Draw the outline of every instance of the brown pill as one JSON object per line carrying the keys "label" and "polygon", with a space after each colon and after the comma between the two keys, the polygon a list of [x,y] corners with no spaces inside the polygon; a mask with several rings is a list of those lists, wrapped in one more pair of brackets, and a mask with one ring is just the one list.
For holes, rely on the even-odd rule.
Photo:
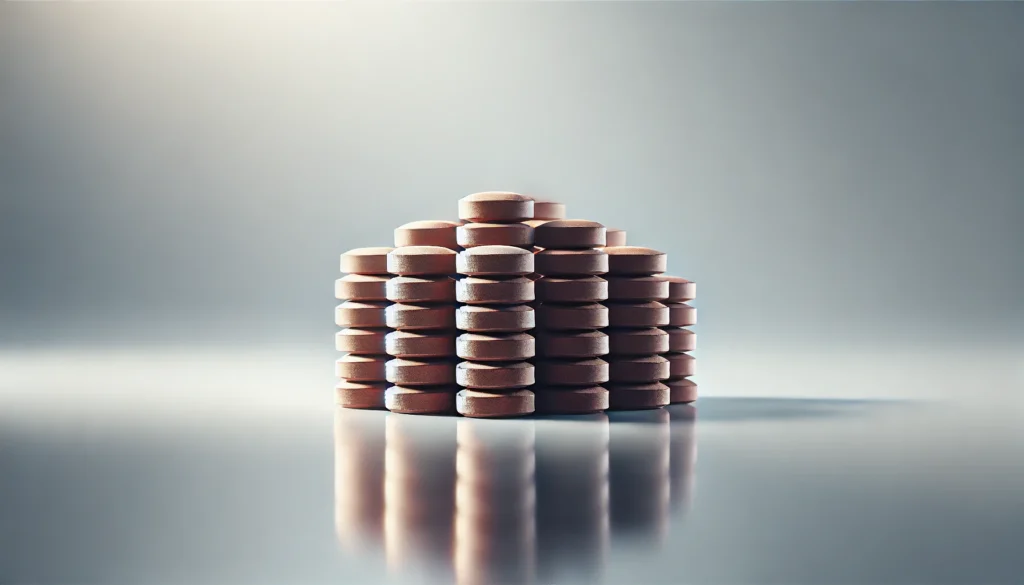
{"label": "brown pill", "polygon": [[553,250],[545,249],[536,253],[534,257],[536,272],[546,276],[577,276],[600,275],[608,272],[609,258],[602,250],[597,249],[575,250]]}
{"label": "brown pill", "polygon": [[407,330],[438,329],[444,330],[451,329],[455,321],[455,305],[392,304],[385,309],[386,326],[394,329]]}
{"label": "brown pill", "polygon": [[637,410],[659,408],[670,404],[670,389],[663,383],[648,383],[646,384],[618,384],[605,386],[609,392],[609,410]]}
{"label": "brown pill", "polygon": [[580,360],[537,360],[535,364],[537,382],[542,385],[557,386],[585,386],[600,385],[609,381],[610,371],[608,362],[601,359],[593,358]]}
{"label": "brown pill", "polygon": [[534,202],[532,198],[516,193],[495,191],[471,194],[459,200],[458,205],[459,218],[465,220],[473,222],[493,222],[497,223],[510,222],[520,222],[534,218]]}
{"label": "brown pill", "polygon": [[385,310],[389,303],[376,301],[346,301],[335,307],[335,321],[337,326],[344,327],[367,328],[386,327]]}
{"label": "brown pill", "polygon": [[533,308],[528,305],[494,306],[480,306],[466,305],[458,308],[456,312],[456,327],[461,330],[473,332],[511,332],[526,331],[535,327],[535,313]]}
{"label": "brown pill", "polygon": [[371,275],[388,275],[387,264],[387,254],[394,249],[390,247],[368,247],[349,250],[341,255],[341,272]]}
{"label": "brown pill", "polygon": [[470,223],[457,227],[457,241],[459,245],[468,248],[489,245],[503,245],[519,247],[531,247],[533,243],[533,228],[525,223]]}
{"label": "brown pill", "polygon": [[685,378],[667,380],[664,384],[669,387],[670,393],[670,402],[674,404],[681,403],[687,403],[694,402],[698,397],[698,389],[697,384],[690,380]]}
{"label": "brown pill", "polygon": [[335,297],[342,300],[371,301],[381,301],[386,300],[386,286],[390,278],[389,276],[375,275],[349,274],[335,281]]}
{"label": "brown pill", "polygon": [[443,414],[455,412],[455,397],[460,388],[456,386],[426,387],[419,388],[398,386],[390,386],[386,391],[384,398],[385,407],[392,412],[408,414]]}
{"label": "brown pill", "polygon": [[456,338],[456,353],[458,357],[469,360],[494,361],[520,361],[534,357],[536,352],[534,336],[523,333],[493,333],[489,334],[475,333],[464,333]]}
{"label": "brown pill", "polygon": [[653,328],[623,329],[606,329],[610,342],[610,355],[651,355],[664,353],[669,351],[670,341],[668,333],[661,329]]}
{"label": "brown pill", "polygon": [[566,218],[566,207],[564,203],[546,200],[534,199],[534,220],[559,220]]}
{"label": "brown pill", "polygon": [[669,325],[677,327],[691,326],[696,324],[697,317],[695,308],[685,303],[668,303],[669,313]]}
{"label": "brown pill", "polygon": [[608,303],[609,325],[613,327],[644,328],[666,326],[669,322],[669,310],[667,305],[654,301],[634,303]]}
{"label": "brown pill", "polygon": [[346,328],[336,333],[336,347],[338,351],[356,354],[377,355],[385,353],[385,337],[388,333],[388,329],[374,329]]}
{"label": "brown pill", "polygon": [[534,301],[534,281],[524,277],[492,277],[488,278],[476,277],[465,277],[456,282],[456,298],[458,302],[470,304],[519,304]]}
{"label": "brown pill", "polygon": [[414,246],[435,246],[453,249],[458,247],[456,239],[456,229],[459,223],[443,220],[427,220],[410,222],[399,227],[394,230],[395,247]]}
{"label": "brown pill", "polygon": [[387,385],[383,382],[356,382],[342,379],[336,386],[336,403],[340,406],[347,408],[364,409],[377,409],[385,407],[385,394]]}
{"label": "brown pill", "polygon": [[537,333],[536,338],[537,356],[552,358],[591,358],[606,355],[609,351],[609,336],[599,331],[584,331],[580,332],[562,331],[545,331]]}
{"label": "brown pill", "polygon": [[438,246],[410,246],[401,248],[397,248],[387,255],[387,266],[388,272],[398,275],[447,275],[455,272],[455,260],[457,253],[453,250]]}
{"label": "brown pill", "polygon": [[527,275],[534,272],[534,256],[531,251],[511,246],[479,246],[477,247],[469,248],[459,253],[456,262],[456,269],[458,273],[471,276],[506,275]]}
{"label": "brown pill", "polygon": [[554,220],[545,223],[535,228],[534,237],[534,245],[547,249],[584,249],[605,246],[606,240],[606,229],[601,223],[585,220]]}
{"label": "brown pill", "polygon": [[696,334],[691,330],[680,328],[667,328],[665,330],[669,338],[668,351],[673,352],[686,352],[696,349]]}
{"label": "brown pill", "polygon": [[618,275],[651,275],[665,272],[667,265],[667,254],[650,248],[631,246],[616,246],[604,248],[608,255],[608,273]]}
{"label": "brown pill", "polygon": [[606,246],[610,247],[613,246],[626,246],[627,234],[625,230],[610,228],[606,228]]}
{"label": "brown pill", "polygon": [[607,307],[598,303],[563,305],[543,303],[537,307],[537,321],[539,328],[551,330],[589,330],[607,327],[609,323],[609,312]]}
{"label": "brown pill", "polygon": [[456,409],[458,413],[466,417],[487,418],[519,416],[532,414],[535,410],[534,399],[534,393],[528,390],[496,393],[464,389],[456,395]]}
{"label": "brown pill", "polygon": [[601,412],[609,407],[608,391],[599,385],[579,388],[553,387],[539,387],[534,389],[535,399],[536,414],[583,414]]}
{"label": "brown pill", "polygon": [[669,284],[668,280],[660,276],[613,276],[609,275],[605,277],[608,281],[609,301],[658,301],[667,298],[669,291]]}
{"label": "brown pill", "polygon": [[402,331],[394,331],[386,334],[385,345],[385,350],[388,355],[403,358],[439,357],[453,357],[455,353],[455,334],[451,332],[428,332]]}
{"label": "brown pill", "polygon": [[385,381],[385,364],[390,357],[383,355],[355,355],[349,354],[336,361],[335,376],[351,381]]}
{"label": "brown pill", "polygon": [[455,280],[448,276],[400,276],[390,279],[386,286],[386,295],[388,300],[396,302],[412,303],[423,302],[453,302],[455,298]]}
{"label": "brown pill", "polygon": [[587,303],[607,300],[609,291],[607,280],[596,276],[587,276],[571,278],[546,276],[535,281],[535,293],[538,301],[560,303]]}
{"label": "brown pill", "polygon": [[431,386],[450,385],[455,383],[454,362],[446,359],[414,359],[394,358],[386,362],[386,380],[394,385],[403,386]]}
{"label": "brown pill", "polygon": [[528,387],[535,383],[534,366],[528,362],[479,362],[463,361],[456,366],[456,378],[458,385],[467,388],[489,390],[510,389]]}
{"label": "brown pill", "polygon": [[610,381],[614,384],[628,384],[651,383],[670,378],[670,367],[669,362],[665,357],[659,356],[616,356],[609,358],[610,374]]}
{"label": "brown pill", "polygon": [[664,357],[668,360],[670,369],[669,374],[669,378],[679,378],[691,376],[695,374],[695,364],[696,360],[692,355],[685,353],[677,353],[673,354],[666,354]]}
{"label": "brown pill", "polygon": [[667,276],[665,277],[669,282],[669,294],[666,300],[669,302],[684,302],[695,299],[696,295],[696,283],[686,279],[674,276]]}

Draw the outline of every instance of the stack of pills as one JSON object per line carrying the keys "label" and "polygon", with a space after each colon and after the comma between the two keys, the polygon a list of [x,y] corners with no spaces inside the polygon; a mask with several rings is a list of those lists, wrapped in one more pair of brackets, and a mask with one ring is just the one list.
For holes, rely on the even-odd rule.
{"label": "stack of pills", "polygon": [[690,378],[695,372],[695,358],[688,353],[696,348],[696,334],[685,327],[696,325],[696,309],[687,303],[695,298],[696,285],[691,281],[678,277],[668,276],[668,294],[666,304],[669,309],[669,323],[665,330],[668,335],[668,347],[666,356],[670,365],[670,377],[666,384],[670,390],[670,403],[689,403],[697,400],[697,386]]}
{"label": "stack of pills", "polygon": [[349,274],[335,282],[335,296],[345,301],[335,308],[335,323],[343,329],[336,334],[336,349],[348,353],[336,362],[336,374],[341,380],[336,387],[337,404],[351,408],[383,408],[385,392],[385,337],[387,333],[385,311],[388,304],[386,300],[386,285],[388,281],[387,256],[393,249],[388,247],[357,248],[341,255],[341,271]]}
{"label": "stack of pills", "polygon": [[609,338],[600,329],[608,325],[608,309],[599,302],[608,298],[608,284],[601,276],[608,271],[608,255],[600,248],[606,244],[605,227],[599,223],[583,220],[552,220],[535,227],[535,244],[542,249],[535,254],[536,271],[540,277],[535,283],[538,297],[538,346],[536,402],[538,413],[591,413],[608,409],[608,392],[602,385],[609,381],[609,365],[601,357],[609,353]]}

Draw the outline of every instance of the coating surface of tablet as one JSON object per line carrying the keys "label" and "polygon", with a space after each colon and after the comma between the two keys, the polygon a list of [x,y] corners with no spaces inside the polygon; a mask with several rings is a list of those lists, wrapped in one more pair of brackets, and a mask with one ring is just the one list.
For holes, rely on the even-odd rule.
{"label": "coating surface of tablet", "polygon": [[566,215],[566,207],[564,203],[546,200],[534,199],[534,220],[554,220],[565,219]]}
{"label": "coating surface of tablet", "polygon": [[534,387],[535,403],[535,410],[537,414],[582,414],[600,412],[607,409],[609,405],[608,391],[599,385],[579,388],[553,387]]}
{"label": "coating surface of tablet", "polygon": [[391,276],[374,275],[349,274],[335,281],[335,295],[337,299],[363,301],[381,301],[386,300],[386,286]]}
{"label": "coating surface of tablet", "polygon": [[606,246],[610,247],[615,246],[626,246],[627,238],[627,234],[625,230],[610,228],[606,228]]}
{"label": "coating surface of tablet", "polygon": [[370,328],[379,328],[387,326],[385,312],[390,303],[375,301],[346,301],[335,307],[335,324],[341,327]]}
{"label": "coating surface of tablet", "polygon": [[607,303],[608,309],[609,326],[616,327],[645,328],[667,326],[669,322],[669,308],[660,302],[650,301],[635,303]]}
{"label": "coating surface of tablet", "polygon": [[450,304],[439,305],[405,304],[390,304],[385,310],[386,326],[395,329],[407,330],[438,329],[446,330],[452,328],[455,321],[455,306]]}
{"label": "coating surface of tablet", "polygon": [[414,387],[392,386],[385,391],[384,401],[385,407],[392,412],[411,414],[442,414],[455,412],[455,397],[460,388],[453,386],[429,387]]}
{"label": "coating surface of tablet", "polygon": [[698,389],[697,384],[690,380],[685,378],[669,380],[663,383],[670,388],[670,402],[674,404],[681,403],[688,403],[696,401],[698,397]]}
{"label": "coating surface of tablet", "polygon": [[534,308],[528,305],[494,306],[478,306],[466,305],[458,308],[456,312],[456,327],[461,330],[472,332],[513,332],[526,331],[534,328],[536,324]]}
{"label": "coating surface of tablet", "polygon": [[488,245],[503,245],[519,247],[532,247],[534,238],[533,228],[525,223],[470,223],[457,227],[457,244],[467,248]]}
{"label": "coating surface of tablet", "polygon": [[608,358],[610,369],[610,383],[615,384],[626,384],[653,383],[670,378],[670,368],[669,361],[663,356],[613,356]]}
{"label": "coating surface of tablet", "polygon": [[662,383],[650,383],[648,384],[618,384],[605,386],[609,392],[609,410],[637,410],[659,408],[670,404],[670,389]]}
{"label": "coating surface of tablet", "polygon": [[455,280],[448,276],[399,276],[390,279],[386,285],[386,298],[391,301],[408,303],[427,302],[453,302],[455,298]]}
{"label": "coating surface of tablet", "polygon": [[610,371],[608,362],[601,359],[591,358],[592,359],[573,360],[565,359],[561,360],[549,359],[537,360],[535,364],[537,382],[542,385],[553,386],[587,386],[600,385],[609,381]]}
{"label": "coating surface of tablet", "polygon": [[532,302],[535,297],[535,283],[527,277],[519,277],[467,277],[460,279],[456,282],[456,298],[458,302],[470,304],[518,304]]}
{"label": "coating surface of tablet", "polygon": [[696,359],[691,355],[687,353],[677,353],[673,354],[666,354],[664,357],[668,360],[670,369],[669,374],[669,378],[679,378],[693,376],[695,373],[695,365]]}
{"label": "coating surface of tablet", "polygon": [[341,255],[340,263],[341,271],[348,273],[372,275],[388,275],[387,262],[387,254],[394,249],[390,247],[368,247],[354,249],[346,252]]}
{"label": "coating surface of tablet", "polygon": [[618,275],[651,275],[665,272],[667,265],[667,254],[650,248],[631,246],[604,247],[604,251],[608,254],[608,273]]}
{"label": "coating surface of tablet", "polygon": [[536,246],[548,249],[583,249],[606,246],[606,229],[601,223],[585,220],[553,220],[536,227],[534,233],[534,242]]}
{"label": "coating surface of tablet", "polygon": [[536,272],[546,276],[577,276],[600,275],[608,272],[609,258],[602,250],[597,249],[575,250],[553,250],[545,249],[536,253],[534,257]]}
{"label": "coating surface of tablet", "polygon": [[524,333],[465,333],[458,336],[456,340],[456,353],[458,357],[469,360],[492,361],[520,361],[534,357],[536,352],[534,336]]}
{"label": "coating surface of tablet", "polygon": [[385,354],[385,338],[389,330],[385,329],[374,329],[346,328],[336,333],[336,347],[338,351],[356,354],[375,355]]}
{"label": "coating surface of tablet", "polygon": [[550,358],[569,358],[578,359],[599,357],[609,353],[609,336],[600,331],[555,331],[549,330],[536,332],[536,350],[538,356]]}
{"label": "coating surface of tablet", "polygon": [[613,355],[651,355],[664,353],[670,350],[670,334],[659,328],[651,327],[649,328],[626,329],[610,328],[605,330],[609,337],[609,353]]}
{"label": "coating surface of tablet", "polygon": [[680,328],[666,328],[665,330],[669,339],[667,351],[674,352],[682,352],[693,351],[696,347],[696,334],[691,330]]}
{"label": "coating surface of tablet", "polygon": [[467,388],[489,390],[510,389],[527,387],[533,385],[535,381],[534,366],[528,362],[479,362],[463,361],[456,366],[456,378],[458,385]]}
{"label": "coating surface of tablet", "polygon": [[696,283],[686,279],[674,276],[667,276],[665,277],[669,282],[669,294],[666,301],[673,302],[685,302],[695,299],[696,295]]}
{"label": "coating surface of tablet", "polygon": [[394,230],[395,247],[414,246],[437,246],[452,249],[457,248],[456,229],[459,223],[443,220],[426,220],[412,222],[402,225]]}
{"label": "coating surface of tablet", "polygon": [[390,358],[385,355],[378,355],[374,356],[349,354],[336,361],[335,373],[337,377],[352,381],[385,381],[385,364]]}
{"label": "coating surface of tablet", "polygon": [[534,393],[526,390],[498,393],[483,392],[466,389],[459,392],[456,397],[456,409],[458,413],[466,417],[483,418],[522,416],[533,413],[535,409],[534,400]]}
{"label": "coating surface of tablet", "polygon": [[458,273],[471,276],[506,275],[519,275],[523,276],[534,272],[534,256],[531,251],[511,246],[479,246],[460,251],[456,261],[456,269]]}
{"label": "coating surface of tablet", "polygon": [[398,275],[447,275],[455,273],[455,261],[457,253],[453,250],[438,246],[410,246],[397,248],[387,255],[387,272]]}
{"label": "coating surface of tablet", "polygon": [[570,278],[551,276],[546,276],[535,281],[535,293],[538,301],[560,303],[588,303],[602,301],[608,299],[609,290],[607,281],[603,278],[595,276],[586,276]]}
{"label": "coating surface of tablet", "polygon": [[438,332],[394,331],[387,334],[385,338],[385,352],[389,355],[402,358],[444,357],[453,357],[455,353],[455,332]]}
{"label": "coating surface of tablet", "polygon": [[585,330],[600,329],[609,325],[609,309],[602,304],[596,303],[573,305],[561,305],[542,303],[536,307],[538,328],[553,330]]}
{"label": "coating surface of tablet", "polygon": [[383,382],[357,382],[342,380],[336,386],[336,403],[340,406],[347,408],[366,409],[381,409],[385,407],[385,394],[387,385]]}
{"label": "coating surface of tablet", "polygon": [[691,326],[696,324],[697,318],[696,309],[690,305],[683,303],[668,303],[669,311],[669,325],[679,327]]}
{"label": "coating surface of tablet", "polygon": [[471,222],[493,222],[497,223],[518,222],[534,218],[534,200],[527,196],[512,192],[491,191],[471,194],[459,200],[458,205],[459,218]]}
{"label": "coating surface of tablet", "polygon": [[386,380],[392,384],[400,386],[432,386],[451,385],[455,383],[454,361],[445,359],[416,359],[394,358],[386,362]]}
{"label": "coating surface of tablet", "polygon": [[609,275],[605,276],[608,283],[608,299],[612,301],[657,301],[667,299],[669,292],[669,283],[667,279],[657,275],[647,276],[618,276]]}

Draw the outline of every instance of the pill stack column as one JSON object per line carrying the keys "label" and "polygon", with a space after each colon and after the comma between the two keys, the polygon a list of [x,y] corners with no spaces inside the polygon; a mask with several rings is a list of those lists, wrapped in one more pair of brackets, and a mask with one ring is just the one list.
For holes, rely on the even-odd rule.
{"label": "pill stack column", "polygon": [[666,277],[668,281],[668,295],[665,303],[669,309],[669,326],[665,328],[668,338],[668,353],[664,356],[669,360],[670,370],[670,377],[666,384],[670,390],[670,403],[689,403],[697,400],[697,385],[690,378],[695,373],[695,358],[689,353],[696,348],[696,334],[691,330],[686,328],[696,324],[696,309],[687,302],[694,300],[696,286],[694,282],[678,277]]}
{"label": "pill stack column", "polygon": [[385,337],[388,331],[386,327],[386,285],[389,279],[387,268],[387,254],[393,249],[389,247],[355,248],[341,255],[341,271],[349,274],[335,282],[335,296],[345,301],[335,308],[335,323],[342,328],[336,335],[336,349],[348,354],[336,361],[336,375],[341,379],[336,388],[336,400],[339,405],[350,408],[383,408],[386,387],[385,376]]}

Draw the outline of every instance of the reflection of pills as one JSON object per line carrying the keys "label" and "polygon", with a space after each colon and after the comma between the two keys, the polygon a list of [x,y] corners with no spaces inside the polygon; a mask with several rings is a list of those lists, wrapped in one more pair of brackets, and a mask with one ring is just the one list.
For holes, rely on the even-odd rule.
{"label": "reflection of pills", "polygon": [[525,333],[464,333],[456,338],[456,352],[459,358],[471,360],[494,361],[515,361],[528,359],[535,356],[535,341],[533,336]]}
{"label": "reflection of pills", "polygon": [[665,278],[658,276],[633,276],[629,277],[619,276],[607,276],[608,288],[608,299],[612,301],[654,301],[666,299],[669,293],[669,282]]}
{"label": "reflection of pills", "polygon": [[609,351],[609,336],[600,331],[584,331],[580,332],[568,331],[544,331],[538,333],[536,337],[537,355],[541,357],[556,358],[590,358],[606,355]]}
{"label": "reflection of pills", "polygon": [[370,301],[381,301],[386,300],[386,286],[390,279],[390,276],[376,275],[349,274],[335,281],[335,298],[343,300]]}
{"label": "reflection of pills", "polygon": [[394,249],[390,247],[368,247],[350,250],[341,255],[340,267],[342,272],[372,275],[388,275],[387,262],[387,254]]}
{"label": "reflection of pills", "polygon": [[555,250],[546,249],[536,252],[535,259],[536,273],[548,276],[580,276],[599,275],[608,272],[608,257],[602,250],[596,249],[572,250]]}
{"label": "reflection of pills", "polygon": [[533,245],[534,234],[532,227],[524,223],[470,223],[457,227],[457,244],[466,248],[489,245],[503,245],[519,247],[529,247]]}
{"label": "reflection of pills", "polygon": [[566,208],[565,204],[559,202],[535,199],[534,206],[534,220],[553,220],[564,219],[566,216]]}
{"label": "reflection of pills", "polygon": [[595,276],[588,276],[572,278],[566,278],[550,276],[546,276],[535,281],[535,292],[537,300],[544,302],[565,303],[586,303],[602,301],[608,299],[608,282],[603,278]]}
{"label": "reflection of pills", "polygon": [[360,354],[379,355],[385,353],[385,337],[388,332],[388,329],[372,329],[346,328],[336,333],[336,349],[341,352]]}
{"label": "reflection of pills", "polygon": [[670,378],[670,368],[669,361],[664,357],[655,355],[653,356],[627,356],[623,357],[617,356],[609,358],[609,373],[611,382],[632,384],[639,383],[651,383]]}
{"label": "reflection of pills", "polygon": [[592,358],[579,360],[563,359],[549,359],[537,360],[535,364],[537,382],[542,385],[563,386],[588,386],[599,385],[609,381],[609,364],[602,359]]}
{"label": "reflection of pills", "polygon": [[520,222],[534,218],[534,201],[530,197],[511,192],[501,192],[495,191],[471,194],[459,200],[458,205],[459,218],[472,222]]}
{"label": "reflection of pills", "polygon": [[661,329],[653,327],[649,328],[627,329],[611,329],[605,330],[609,337],[609,354],[614,355],[650,355],[663,353],[669,351],[669,334]]}
{"label": "reflection of pills", "polygon": [[696,296],[696,283],[680,277],[672,276],[665,277],[669,282],[669,294],[667,300],[669,302],[683,302],[693,300]]}
{"label": "reflection of pills", "polygon": [[450,413],[455,411],[455,396],[458,390],[456,386],[426,387],[418,388],[398,386],[391,386],[386,391],[384,401],[386,407],[393,412],[412,414],[433,414]]}
{"label": "reflection of pills", "polygon": [[395,249],[387,255],[387,272],[398,275],[447,275],[455,272],[455,264],[456,252],[448,248],[437,246],[408,246]]}
{"label": "reflection of pills", "polygon": [[593,303],[574,305],[560,305],[543,303],[536,308],[538,328],[554,330],[579,330],[600,329],[609,325],[609,309],[600,303]]}
{"label": "reflection of pills", "polygon": [[534,300],[535,285],[533,281],[525,277],[514,277],[496,278],[468,277],[460,279],[456,282],[456,300],[463,303],[472,304],[517,304],[530,302]]}
{"label": "reflection of pills", "polygon": [[456,312],[456,327],[461,330],[473,332],[509,332],[526,331],[535,327],[535,313],[533,308],[527,305],[495,306],[480,306],[466,305],[458,308]]}
{"label": "reflection of pills", "polygon": [[604,251],[608,254],[608,273],[615,275],[646,275],[659,274],[665,272],[667,264],[667,257],[665,253],[645,247],[627,246],[604,247]]}
{"label": "reflection of pills", "polygon": [[430,302],[451,302],[455,300],[455,280],[448,276],[398,276],[389,280],[386,285],[386,294],[387,300],[405,303]]}
{"label": "reflection of pills", "polygon": [[477,362],[463,361],[457,365],[455,374],[458,385],[467,388],[489,390],[521,388],[533,385],[535,381],[534,366],[528,362]]}
{"label": "reflection of pills", "polygon": [[667,328],[665,330],[668,336],[668,351],[673,352],[682,352],[693,351],[696,347],[696,334],[690,330],[682,328]]}
{"label": "reflection of pills", "polygon": [[406,358],[435,357],[452,357],[455,353],[455,333],[447,332],[392,331],[386,335],[385,349],[387,354],[397,357]]}
{"label": "reflection of pills", "polygon": [[352,381],[385,381],[385,364],[388,360],[389,356],[379,355],[372,356],[349,354],[336,361],[335,373],[337,377]]}
{"label": "reflection of pills", "polygon": [[669,309],[664,304],[654,301],[648,302],[622,303],[607,303],[608,310],[609,326],[614,327],[628,327],[633,328],[666,326],[669,322]]}
{"label": "reflection of pills", "polygon": [[609,410],[633,410],[658,408],[669,404],[670,394],[669,387],[661,383],[649,383],[645,384],[610,384],[606,386],[609,392]]}
{"label": "reflection of pills", "polygon": [[386,326],[395,329],[413,330],[422,329],[450,329],[454,321],[455,309],[453,305],[392,304],[385,309],[385,316]]}
{"label": "reflection of pills", "polygon": [[394,230],[395,247],[412,246],[436,246],[448,248],[456,248],[456,229],[459,224],[450,221],[438,220],[427,220],[410,222],[399,227]]}
{"label": "reflection of pills", "polygon": [[385,391],[387,385],[383,382],[360,382],[348,380],[341,380],[336,386],[336,403],[342,407],[363,409],[384,408],[385,404]]}
{"label": "reflection of pills", "polygon": [[535,406],[537,414],[581,414],[599,412],[608,409],[608,391],[600,386],[578,387],[534,387]]}
{"label": "reflection of pills", "polygon": [[485,392],[476,390],[464,389],[457,394],[456,402],[457,411],[464,416],[489,418],[494,417],[519,416],[530,414],[534,412],[534,393],[526,390],[498,393]]}
{"label": "reflection of pills", "polygon": [[688,304],[682,303],[668,303],[669,311],[669,325],[677,327],[691,326],[696,324],[696,309]]}
{"label": "reflection of pills", "polygon": [[686,353],[678,353],[674,354],[666,354],[665,357],[668,360],[670,369],[670,377],[675,378],[685,377],[694,375],[695,371],[695,363],[696,359],[691,355]]}
{"label": "reflection of pills", "polygon": [[679,378],[665,381],[664,384],[670,389],[670,402],[674,404],[683,403],[688,403],[697,400],[698,394],[698,388],[696,383],[686,378]]}
{"label": "reflection of pills", "polygon": [[372,301],[346,301],[335,307],[335,324],[341,327],[373,328],[386,326],[385,311],[388,304],[384,302]]}
{"label": "reflection of pills", "polygon": [[403,386],[431,386],[450,385],[454,383],[454,370],[452,366],[452,361],[445,359],[411,359],[395,358],[386,362],[386,380],[394,385]]}
{"label": "reflection of pills", "polygon": [[534,231],[534,242],[536,246],[547,249],[584,249],[605,246],[606,239],[604,226],[597,222],[582,220],[552,220],[536,227]]}
{"label": "reflection of pills", "polygon": [[526,275],[534,272],[534,256],[531,251],[511,246],[504,246],[494,245],[469,248],[459,253],[456,262],[456,271],[461,274],[472,276],[503,275]]}
{"label": "reflection of pills", "polygon": [[627,234],[625,230],[610,228],[606,228],[606,246],[610,247],[613,246],[626,246]]}

